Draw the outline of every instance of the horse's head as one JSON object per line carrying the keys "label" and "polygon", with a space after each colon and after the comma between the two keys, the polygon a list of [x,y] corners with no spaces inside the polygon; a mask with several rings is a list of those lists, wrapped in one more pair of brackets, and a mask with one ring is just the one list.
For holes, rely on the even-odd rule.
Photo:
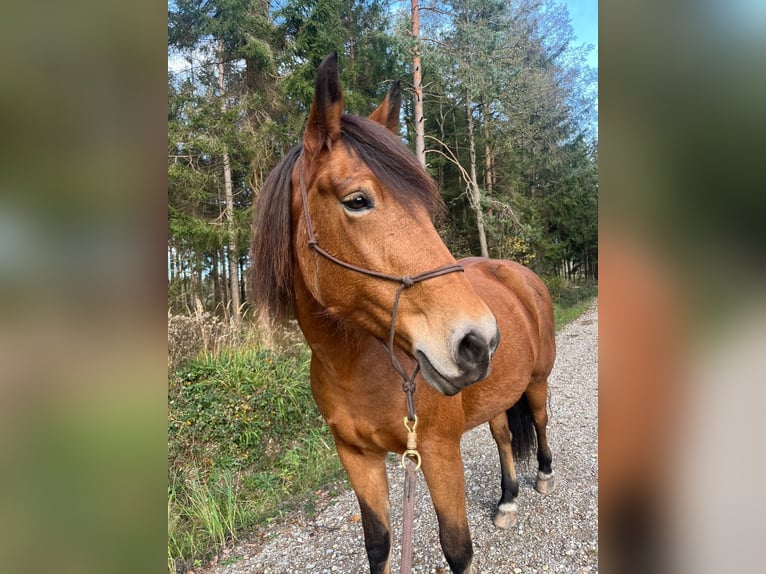
{"label": "horse's head", "polygon": [[[412,276],[456,263],[435,229],[431,218],[442,205],[438,191],[429,175],[398,136],[400,96],[398,84],[394,85],[380,107],[368,118],[342,115],[343,96],[334,54],[324,60],[318,70],[315,93],[300,155],[293,157],[291,211],[292,242],[299,279],[324,312],[386,341],[389,335],[396,284],[340,265],[314,251],[309,244],[312,228],[318,245],[335,258],[356,267],[393,276]],[[425,280],[403,290],[396,316],[395,344],[418,359],[425,380],[442,393],[451,395],[488,375],[491,358],[499,339],[495,318],[460,271]]]}

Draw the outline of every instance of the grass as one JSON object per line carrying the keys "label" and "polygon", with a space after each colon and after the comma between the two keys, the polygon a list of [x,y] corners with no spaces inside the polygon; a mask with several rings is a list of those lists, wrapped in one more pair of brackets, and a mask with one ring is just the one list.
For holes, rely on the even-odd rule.
{"label": "grass", "polygon": [[[243,532],[278,515],[285,509],[295,507],[301,499],[310,507],[307,497],[321,486],[344,477],[330,434],[313,401],[308,384],[310,354],[305,344],[295,344],[291,344],[280,350],[272,350],[256,345],[221,345],[214,353],[202,348],[194,358],[185,358],[170,372],[168,392],[168,572],[180,572],[198,566],[220,552]],[[590,305],[597,293],[596,285],[576,286],[554,279],[549,286],[554,302],[556,329],[575,319]]]}
{"label": "grass", "polygon": [[554,320],[556,333],[563,327],[578,318],[593,302],[598,293],[598,286],[594,283],[574,284],[559,278],[551,278],[545,280],[552,297],[554,305]]}
{"label": "grass", "polygon": [[329,432],[314,404],[308,384],[309,353],[304,345],[287,352],[277,352],[259,348],[226,351],[216,356],[205,354],[187,362],[172,374],[169,389],[168,430],[168,571],[183,571],[217,554],[242,531],[272,516],[288,503],[319,485],[341,477],[341,469]]}
{"label": "grass", "polygon": [[591,296],[587,298],[567,306],[562,305],[558,303],[554,303],[554,316],[555,330],[558,334],[561,328],[575,320],[587,310],[592,304],[596,296]]}

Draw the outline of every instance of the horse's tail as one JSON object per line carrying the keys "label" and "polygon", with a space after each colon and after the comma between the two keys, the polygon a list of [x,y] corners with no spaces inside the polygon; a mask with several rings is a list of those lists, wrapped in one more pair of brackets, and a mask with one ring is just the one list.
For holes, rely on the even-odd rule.
{"label": "horse's tail", "polygon": [[525,394],[522,394],[518,401],[509,409],[506,412],[512,439],[512,453],[516,462],[523,461],[528,462],[529,457],[536,446],[536,437],[533,420],[530,408]]}

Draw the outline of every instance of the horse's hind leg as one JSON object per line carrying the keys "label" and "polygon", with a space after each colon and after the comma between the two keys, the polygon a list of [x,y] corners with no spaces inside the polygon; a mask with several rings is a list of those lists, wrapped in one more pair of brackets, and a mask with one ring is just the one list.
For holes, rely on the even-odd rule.
{"label": "horse's hind leg", "polygon": [[529,406],[537,437],[537,449],[538,471],[536,483],[536,489],[543,494],[547,494],[553,491],[555,486],[551,452],[548,443],[546,429],[548,421],[547,402],[548,390],[547,377],[540,377],[533,380],[525,393]]}
{"label": "horse's hind leg", "polygon": [[519,489],[519,484],[517,478],[512,454],[511,439],[507,415],[503,412],[489,421],[490,430],[497,445],[501,467],[501,484],[502,494],[498,504],[497,512],[492,520],[497,527],[505,529],[513,527],[517,520],[517,508],[516,499]]}

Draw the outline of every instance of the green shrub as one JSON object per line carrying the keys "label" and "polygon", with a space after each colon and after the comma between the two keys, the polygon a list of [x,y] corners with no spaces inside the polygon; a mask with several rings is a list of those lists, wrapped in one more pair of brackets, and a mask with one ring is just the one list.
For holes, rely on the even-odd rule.
{"label": "green shrub", "polygon": [[186,362],[171,377],[168,396],[168,454],[169,476],[168,499],[168,568],[181,570],[217,552],[241,530],[266,518],[288,499],[340,476],[340,466],[329,432],[314,403],[309,386],[309,351],[303,345],[282,353],[262,348],[222,352],[215,356],[204,354]]}
{"label": "green shrub", "polygon": [[563,326],[577,318],[587,309],[598,294],[598,284],[592,281],[576,284],[558,276],[548,276],[543,279],[551,295],[554,306],[554,320],[557,332]]}
{"label": "green shrub", "polygon": [[580,283],[573,283],[559,276],[548,276],[543,278],[554,303],[566,307],[570,307],[597,296],[598,290],[597,283],[591,281]]}

